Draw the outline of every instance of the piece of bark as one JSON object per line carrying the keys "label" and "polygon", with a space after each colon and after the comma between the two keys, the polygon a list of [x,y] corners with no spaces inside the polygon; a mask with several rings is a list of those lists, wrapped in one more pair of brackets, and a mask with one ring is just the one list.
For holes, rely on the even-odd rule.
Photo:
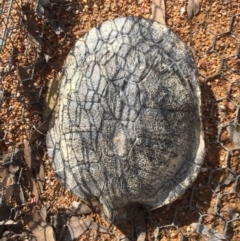
{"label": "piece of bark", "polygon": [[2,167],[1,169],[0,167],[0,186],[5,187],[4,192],[3,191],[5,199],[8,200],[12,197],[13,191],[13,186],[12,186],[14,183],[14,174],[8,171],[6,168]]}
{"label": "piece of bark", "polygon": [[32,150],[30,143],[26,140],[24,142],[24,155],[27,166],[26,174],[28,178],[30,188],[29,186],[29,189],[30,191],[34,197],[34,202],[36,202],[37,203],[39,199],[39,195],[37,186],[35,178],[33,174],[35,172],[34,167],[34,158]]}
{"label": "piece of bark", "polygon": [[190,20],[193,16],[198,14],[200,9],[199,2],[199,0],[189,0],[188,3],[187,12],[188,20]]}
{"label": "piece of bark", "polygon": [[165,12],[166,14],[165,5],[165,1],[163,0],[152,0],[152,7],[151,5],[152,12],[151,19],[160,23],[166,25],[166,21]]}

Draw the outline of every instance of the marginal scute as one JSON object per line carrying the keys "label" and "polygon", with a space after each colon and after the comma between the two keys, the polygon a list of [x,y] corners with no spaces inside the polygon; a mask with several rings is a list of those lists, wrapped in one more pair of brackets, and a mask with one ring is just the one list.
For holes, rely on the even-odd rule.
{"label": "marginal scute", "polygon": [[[79,39],[76,43],[72,50],[69,52],[74,56],[75,56],[76,61],[78,66],[79,66],[83,63],[82,62],[85,58],[88,52],[86,44],[84,40],[83,39]],[[66,64],[65,64],[66,66],[68,65]]]}
{"label": "marginal scute", "polygon": [[101,44],[101,40],[99,40],[99,36],[100,37],[99,31],[95,28],[94,28],[92,29],[88,32],[88,33],[85,38],[85,42],[88,50],[91,54],[92,53],[99,50],[99,49],[101,45],[99,45],[99,41],[100,41]]}
{"label": "marginal scute", "polygon": [[159,29],[159,25],[157,22],[149,23],[151,22],[145,23],[147,22],[142,22],[142,26],[140,27],[141,37],[146,41],[153,42],[151,43],[161,44],[161,42],[165,40],[170,33],[171,35],[171,32],[169,28],[167,26],[163,25],[162,24],[161,29]]}
{"label": "marginal scute", "polygon": [[190,49],[187,47],[185,43],[180,40],[180,39],[174,32],[170,31],[166,36],[166,37],[161,44],[164,51],[169,57],[175,61],[178,61],[185,57],[187,55],[191,53]]}
{"label": "marginal scute", "polygon": [[[65,151],[62,151],[63,155],[69,162],[68,161],[70,167],[73,167],[85,164],[94,163],[99,162],[99,161],[101,157],[101,153],[98,147],[98,143],[96,143],[97,137],[98,139],[97,133],[93,132],[74,132],[72,133],[66,134],[66,139],[61,141],[61,147],[65,147],[64,148]],[[81,150],[80,152],[78,151]]]}
{"label": "marginal scute", "polygon": [[[128,17],[126,18],[117,18],[113,20],[112,21],[116,27],[119,35],[138,35],[139,31],[139,24],[134,22],[132,17]],[[105,24],[104,25],[105,27]]]}
{"label": "marginal scute", "polygon": [[77,42],[71,51],[66,61],[59,94],[58,105],[51,122],[47,137],[48,153],[52,161],[57,176],[65,187],[81,198],[89,201],[93,198],[99,200],[100,208],[105,216],[111,221],[122,221],[133,216],[133,210],[139,205],[143,205],[149,210],[157,208],[172,202],[184,193],[194,180],[199,172],[204,156],[204,141],[201,120],[200,108],[201,104],[197,69],[190,49],[167,27],[151,20],[138,17],[123,17],[107,21],[93,29]]}
{"label": "marginal scute", "polygon": [[[95,196],[99,196],[102,195],[102,191],[104,187],[105,179],[106,179],[100,163],[92,163],[85,165],[81,165],[71,168],[71,172],[75,180],[77,181],[78,185],[82,192],[80,197],[84,199],[90,198]],[[79,183],[81,183],[84,185],[79,185]]]}
{"label": "marginal scute", "polygon": [[[99,29],[100,34],[101,38],[104,42],[110,40],[111,43],[116,37],[117,39],[118,33],[117,29],[116,29],[114,24],[113,21],[107,21],[105,25],[100,25],[98,29]],[[97,41],[96,42],[97,44]]]}

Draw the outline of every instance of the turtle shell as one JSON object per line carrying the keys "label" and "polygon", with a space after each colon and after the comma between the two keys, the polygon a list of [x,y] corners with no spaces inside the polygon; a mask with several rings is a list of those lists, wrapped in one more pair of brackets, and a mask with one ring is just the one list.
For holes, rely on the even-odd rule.
{"label": "turtle shell", "polygon": [[200,109],[200,92],[198,74],[192,53],[185,43],[169,28],[151,20],[138,17],[124,17],[106,21],[92,29],[83,37],[77,41],[67,58],[61,83],[59,93],[58,105],[47,135],[47,143],[48,153],[52,161],[54,170],[61,183],[76,195],[85,200],[97,198],[106,217],[110,220],[121,220],[127,218],[129,210],[140,204],[151,210],[169,203],[181,196],[194,180],[199,172],[204,156],[204,145]]}

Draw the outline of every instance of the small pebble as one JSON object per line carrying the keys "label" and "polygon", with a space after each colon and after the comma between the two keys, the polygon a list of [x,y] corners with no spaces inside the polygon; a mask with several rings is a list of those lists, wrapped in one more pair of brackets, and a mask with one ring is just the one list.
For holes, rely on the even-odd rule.
{"label": "small pebble", "polygon": [[226,110],[226,106],[222,105],[219,105],[219,109],[224,110]]}
{"label": "small pebble", "polygon": [[76,201],[73,201],[72,204],[71,204],[73,208],[78,209],[80,205],[80,203]]}
{"label": "small pebble", "polygon": [[185,6],[181,8],[181,15],[183,15],[186,11],[186,10]]}
{"label": "small pebble", "polygon": [[237,108],[236,107],[232,102],[228,102],[227,105],[228,108],[233,111]]}
{"label": "small pebble", "polygon": [[170,233],[170,237],[173,238],[177,238],[178,236],[178,232],[177,231],[173,231]]}
{"label": "small pebble", "polygon": [[220,141],[226,141],[228,138],[228,133],[229,132],[226,131],[222,132],[220,137]]}
{"label": "small pebble", "polygon": [[187,227],[187,232],[192,232],[192,227],[190,226]]}

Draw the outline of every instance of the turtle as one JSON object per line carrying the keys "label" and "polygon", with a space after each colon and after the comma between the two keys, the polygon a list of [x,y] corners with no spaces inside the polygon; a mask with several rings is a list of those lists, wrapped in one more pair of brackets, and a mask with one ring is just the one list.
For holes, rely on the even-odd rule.
{"label": "turtle", "polygon": [[52,161],[55,174],[63,185],[74,194],[89,203],[97,202],[102,215],[110,222],[117,223],[130,219],[137,215],[138,206],[148,210],[156,209],[172,202],[182,195],[195,179],[200,171],[204,156],[204,139],[201,116],[201,95],[197,68],[191,50],[169,27],[151,19],[141,17],[127,16],[108,20],[93,28],[77,41],[67,57],[61,80],[57,105],[54,112],[46,138],[48,154]]}

